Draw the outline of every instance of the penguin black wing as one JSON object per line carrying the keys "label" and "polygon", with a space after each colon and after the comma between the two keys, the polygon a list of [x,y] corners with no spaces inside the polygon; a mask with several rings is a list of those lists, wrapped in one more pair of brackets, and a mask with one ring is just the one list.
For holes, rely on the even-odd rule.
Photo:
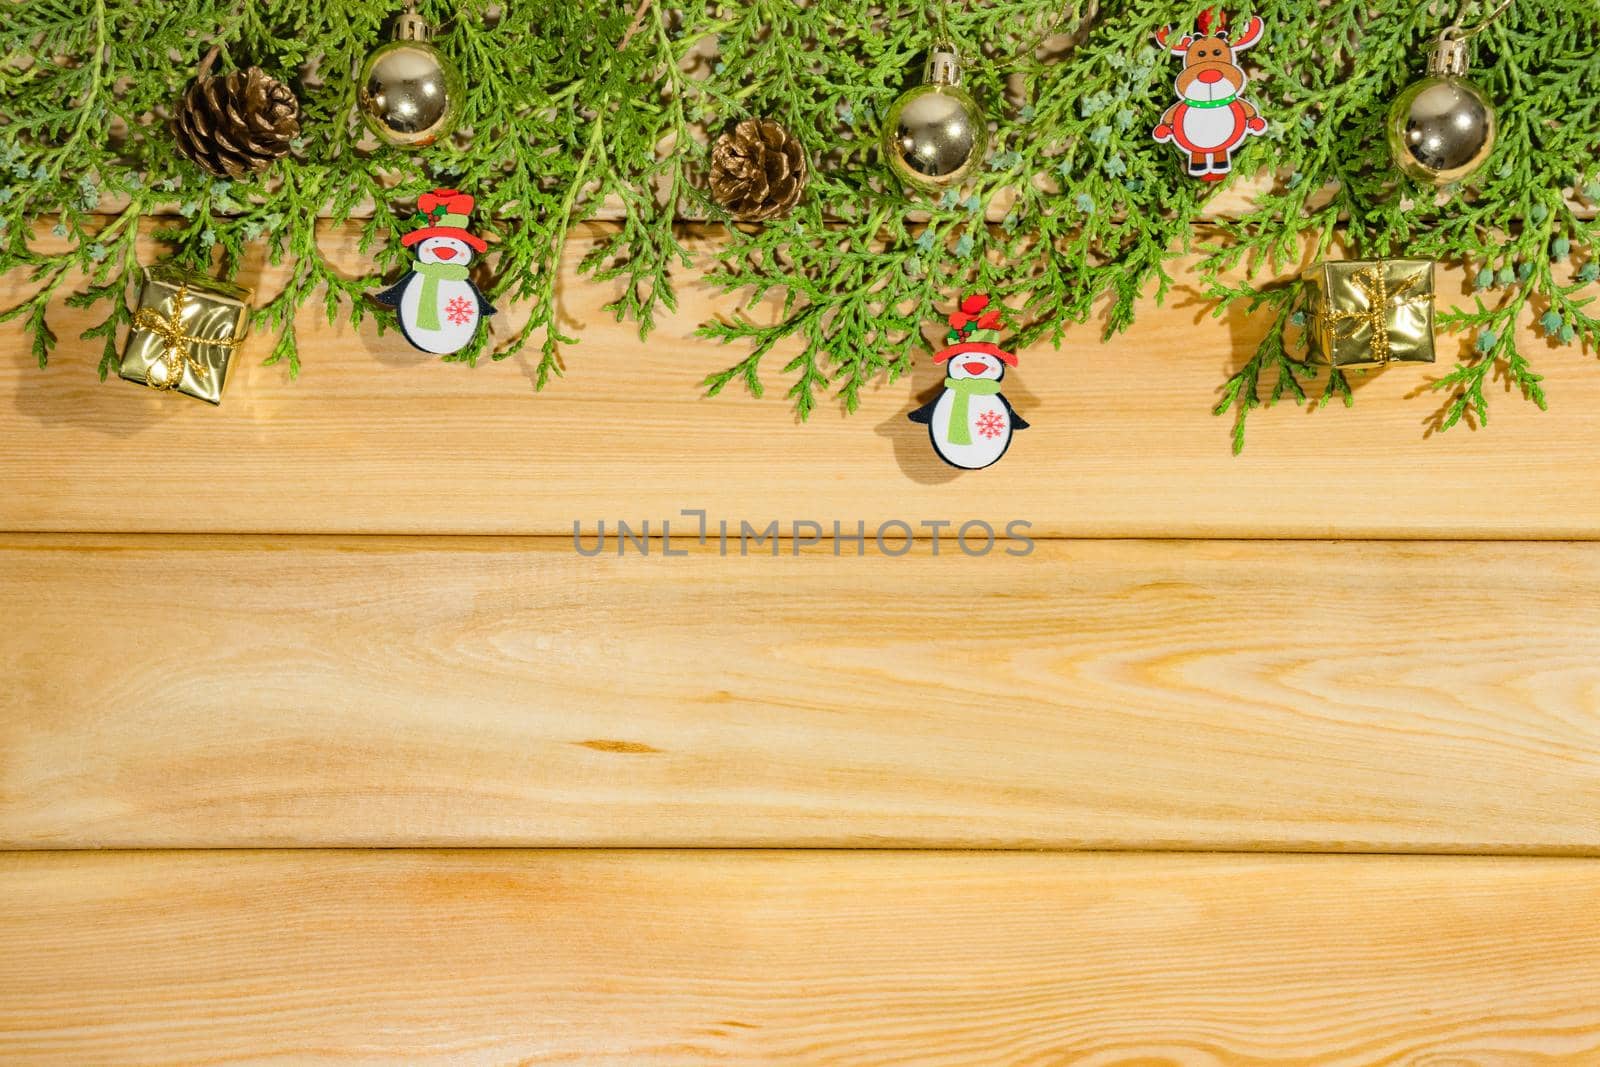
{"label": "penguin black wing", "polygon": [[372,294],[372,298],[379,303],[391,307],[399,307],[404,290],[413,277],[413,274],[408,273],[392,286],[380,292]]}
{"label": "penguin black wing", "polygon": [[938,397],[934,400],[915,410],[908,413],[907,417],[911,421],[923,424],[931,424],[933,413],[938,401]]}
{"label": "penguin black wing", "polygon": [[1011,424],[1011,428],[1013,432],[1029,428],[1030,424],[1019,415],[1005,397],[1001,394],[997,394],[998,398],[1005,407],[1010,416]]}
{"label": "penguin black wing", "polygon": [[492,305],[481,291],[469,279],[468,284],[472,291],[477,301],[479,311],[481,316],[488,316],[496,313],[496,308]]}

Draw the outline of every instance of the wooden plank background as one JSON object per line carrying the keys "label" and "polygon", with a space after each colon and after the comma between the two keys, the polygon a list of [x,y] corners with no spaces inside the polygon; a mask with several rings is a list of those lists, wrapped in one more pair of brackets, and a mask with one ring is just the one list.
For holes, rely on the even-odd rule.
{"label": "wooden plank background", "polygon": [[1591,852],[1600,847],[1600,551],[1587,544],[1041,542],[1030,557],[834,557],[824,545],[797,557],[580,558],[569,540],[16,536],[0,537],[0,661],[12,665],[0,724],[0,844],[16,847],[344,845],[865,845]]}
{"label": "wooden plank background", "polygon": [[[414,353],[395,332],[327,326],[314,308],[301,319],[305,374],[291,384],[284,369],[259,367],[270,340],[260,336],[240,351],[240,371],[221,410],[93,377],[99,349],[73,340],[96,316],[61,308],[56,328],[64,343],[47,373],[33,367],[16,324],[0,329],[0,411],[0,530],[556,534],[603,519],[661,520],[693,507],[736,522],[919,519],[1031,520],[1038,534],[1079,536],[1362,537],[1591,537],[1600,534],[1600,482],[1579,476],[1600,443],[1600,373],[1593,356],[1525,332],[1521,341],[1546,375],[1552,410],[1543,416],[1516,396],[1497,396],[1490,428],[1424,440],[1441,399],[1425,390],[1467,341],[1443,336],[1438,368],[1395,367],[1367,377],[1354,410],[1280,410],[1255,417],[1246,454],[1230,456],[1227,421],[1209,414],[1220,383],[1252,353],[1266,322],[1236,313],[1217,319],[1194,288],[1181,284],[1163,311],[1147,300],[1132,331],[1102,346],[1098,321],[1072,330],[1060,352],[1043,346],[1023,353],[1006,391],[1032,424],[1000,466],[960,475],[935,459],[923,429],[904,418],[938,382],[940,372],[924,357],[910,381],[872,389],[854,417],[827,406],[797,426],[776,387],[766,399],[700,397],[699,380],[743,355],[692,336],[697,325],[737,309],[689,273],[680,284],[681,307],[644,343],[602,309],[614,292],[574,274],[604,224],[581,227],[569,245],[562,282],[563,327],[584,340],[569,350],[570,376],[536,397],[526,357],[471,370]],[[329,229],[328,254],[353,277],[371,270],[347,229]],[[243,278],[274,292],[282,271],[253,265]],[[1461,273],[1440,271],[1441,294],[1463,293]],[[21,295],[14,277],[0,284],[0,307]]]}
{"label": "wooden plank background", "polygon": [[[1426,441],[1434,369],[1391,368],[1362,382],[1355,411],[1260,413],[1238,460],[1209,404],[1266,324],[1237,314],[1217,320],[1190,286],[1106,346],[1095,322],[1023,357],[1008,393],[1033,424],[1000,467],[970,475],[944,470],[905,415],[935,383],[934,367],[870,393],[854,418],[827,407],[800,427],[780,399],[700,398],[699,379],[741,355],[691,336],[735,304],[685,276],[682,308],[646,343],[601,310],[613,293],[573,273],[607,223],[575,232],[561,282],[572,375],[536,397],[527,358],[470,370],[412,354],[399,337],[302,318],[303,380],[258,365],[269,340],[251,341],[222,409],[95,380],[81,312],[56,309],[62,345],[49,372],[34,369],[14,325],[0,328],[0,984],[0,1063],[1112,1064],[1597,1064],[1600,1048],[1600,545],[1600,485],[1585,476],[1600,443],[1600,374],[1592,355],[1522,335],[1550,387],[1550,413],[1498,396],[1491,427]],[[578,557],[571,529],[678,518],[684,507],[749,522],[1028,521],[1033,554],[846,556],[819,545],[797,556]],[[328,228],[325,246],[352,278],[367,272],[348,228]],[[282,271],[252,263],[245,277],[272,292]],[[0,278],[0,307],[24,291]]]}
{"label": "wooden plank background", "polygon": [[599,1064],[1160,1064],[1595,1063],[1600,1049],[1600,869],[1589,862],[1445,858],[833,853],[490,853],[77,853],[0,857],[9,892],[0,927],[0,1060],[34,1063],[273,1062]]}

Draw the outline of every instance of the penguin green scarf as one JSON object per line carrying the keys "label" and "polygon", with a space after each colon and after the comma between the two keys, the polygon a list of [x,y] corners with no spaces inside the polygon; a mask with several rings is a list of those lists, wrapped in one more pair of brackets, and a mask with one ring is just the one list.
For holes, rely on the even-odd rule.
{"label": "penguin green scarf", "polygon": [[439,309],[439,291],[438,284],[440,280],[466,280],[469,274],[468,267],[460,264],[426,263],[419,262],[414,265],[414,270],[423,277],[416,317],[416,325],[419,330],[434,331],[440,330]]}
{"label": "penguin green scarf", "polygon": [[955,393],[949,417],[948,438],[950,443],[960,445],[971,445],[968,398],[973,395],[994,395],[1000,393],[1000,382],[987,379],[956,379],[947,377],[944,382],[946,389]]}

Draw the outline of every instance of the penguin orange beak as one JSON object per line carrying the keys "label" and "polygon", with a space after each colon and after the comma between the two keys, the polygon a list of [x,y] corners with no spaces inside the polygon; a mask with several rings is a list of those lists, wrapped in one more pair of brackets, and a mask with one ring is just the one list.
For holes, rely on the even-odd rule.
{"label": "penguin orange beak", "polygon": [[987,369],[987,364],[980,362],[966,362],[962,364],[967,373],[976,375],[982,373]]}
{"label": "penguin orange beak", "polygon": [[435,248],[434,253],[441,259],[446,260],[453,259],[457,253],[455,249],[447,247]]}

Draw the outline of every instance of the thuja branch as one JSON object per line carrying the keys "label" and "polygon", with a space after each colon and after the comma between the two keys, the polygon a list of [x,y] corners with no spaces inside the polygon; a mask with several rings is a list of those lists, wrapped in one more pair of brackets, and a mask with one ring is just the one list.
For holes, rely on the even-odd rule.
{"label": "thuja branch", "polygon": [[[1265,0],[1254,8],[1272,24],[1306,27],[1303,33],[1254,53],[1264,69],[1257,85],[1277,122],[1270,162],[1278,184],[1250,212],[1224,226],[1228,238],[1201,261],[1201,274],[1214,280],[1245,263],[1269,285],[1308,248],[1327,255],[1337,235],[1358,255],[1422,257],[1467,270],[1479,292],[1505,291],[1506,299],[1440,309],[1439,327],[1469,335],[1470,356],[1429,383],[1449,396],[1431,423],[1437,429],[1488,421],[1487,378],[1498,370],[1529,402],[1545,407],[1543,381],[1517,343],[1518,328],[1534,322],[1555,343],[1596,346],[1595,322],[1578,293],[1595,280],[1600,237],[1593,214],[1600,197],[1596,174],[1596,96],[1600,72],[1591,43],[1600,27],[1600,11],[1581,3],[1515,4],[1475,43],[1475,78],[1495,102],[1501,125],[1498,145],[1488,167],[1441,195],[1397,177],[1383,142],[1382,120],[1390,101],[1420,73],[1420,58],[1448,16],[1425,5],[1370,4],[1360,0],[1331,0],[1310,12],[1294,0]],[[1285,350],[1283,334],[1290,321],[1279,315],[1256,357],[1227,384],[1217,412],[1235,411],[1234,448],[1243,446],[1243,418],[1260,399],[1252,369],[1264,354]],[[1348,381],[1334,373],[1321,397],[1354,402]],[[1227,303],[1256,298],[1255,284],[1215,293]],[[1577,270],[1575,282],[1562,282],[1557,268]],[[1273,398],[1304,396],[1275,386]]]}
{"label": "thuja branch", "polygon": [[[1215,186],[1194,181],[1150,129],[1171,98],[1174,59],[1153,43],[1159,24],[1190,25],[1211,0],[1162,7],[1125,0],[1007,0],[997,5],[951,5],[932,0],[618,0],[570,5],[510,0],[420,0],[419,11],[468,83],[462,136],[418,152],[375,146],[355,118],[357,61],[384,40],[397,0],[173,0],[36,0],[9,6],[0,42],[0,269],[22,279],[18,300],[0,314],[22,322],[41,363],[60,345],[50,315],[61,298],[104,310],[88,337],[110,361],[138,262],[139,220],[160,212],[162,253],[227,274],[257,245],[289,265],[287,285],[258,309],[257,326],[277,333],[268,358],[295,374],[301,364],[294,315],[311,302],[331,317],[360,321],[370,280],[338,270],[318,251],[318,228],[358,227],[375,276],[404,265],[397,238],[418,194],[440,183],[470,188],[494,245],[492,285],[524,325],[487,343],[494,359],[537,345],[541,387],[564,367],[555,290],[572,228],[610,204],[623,210],[579,267],[589,282],[617,286],[611,309],[649,331],[691,258],[674,223],[686,216],[726,222],[701,191],[708,141],[734,121],[758,114],[779,120],[806,148],[814,178],[793,216],[761,227],[727,227],[709,255],[710,280],[752,311],[706,326],[706,335],[742,349],[705,380],[713,393],[733,383],[760,394],[765,375],[780,376],[801,418],[828,401],[853,411],[865,389],[903,374],[956,294],[984,287],[1019,311],[1020,341],[1051,340],[1101,313],[1107,335],[1124,329],[1174,282],[1173,254],[1188,249]],[[1442,428],[1488,416],[1486,379],[1501,373],[1532,403],[1545,402],[1540,375],[1516,341],[1531,323],[1554,344],[1597,346],[1600,326],[1588,303],[1600,264],[1596,131],[1600,129],[1600,11],[1591,0],[1518,2],[1474,43],[1475,76],[1499,109],[1501,140],[1490,166],[1441,198],[1398,178],[1382,144],[1382,115],[1455,5],[1377,0],[1251,0],[1229,14],[1266,20],[1266,37],[1248,56],[1250,92],[1271,126],[1234,159],[1236,176],[1268,176],[1267,191],[1198,251],[1198,284],[1223,305],[1267,308],[1262,343],[1222,388],[1219,414],[1232,414],[1234,447],[1242,446],[1247,415],[1278,400],[1351,403],[1350,383],[1335,373],[1313,394],[1284,284],[1308,252],[1420,256],[1468,266],[1475,298],[1441,309],[1440,324],[1470,337],[1468,358],[1439,372]],[[176,155],[165,119],[205,51],[215,45],[226,68],[255,64],[291,82],[303,105],[302,137],[289,157],[250,181],[216,182]],[[875,147],[884,110],[915,77],[940,22],[967,58],[967,82],[993,123],[990,155],[966,185],[931,197],[906,191],[886,173]]]}

